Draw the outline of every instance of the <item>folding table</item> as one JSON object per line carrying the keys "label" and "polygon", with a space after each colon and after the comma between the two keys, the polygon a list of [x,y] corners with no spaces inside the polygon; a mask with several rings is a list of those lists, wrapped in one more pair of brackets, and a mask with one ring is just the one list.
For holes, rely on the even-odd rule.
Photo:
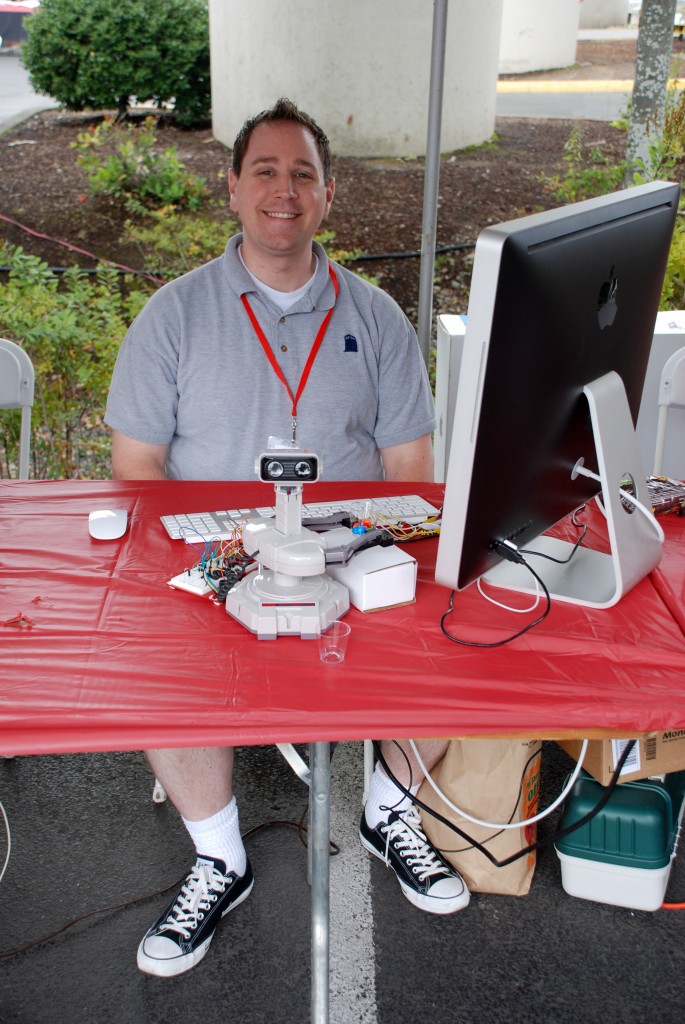
{"label": "folding table", "polygon": [[[331,741],[432,736],[624,736],[685,727],[685,520],[664,518],[667,537],[662,564],[610,611],[555,603],[544,622],[512,644],[490,650],[454,644],[442,635],[439,623],[450,593],[432,581],[437,541],[422,541],[406,546],[419,562],[416,602],[366,615],[353,608],[347,615],[353,631],[343,665],[322,665],[315,643],[290,636],[260,642],[210,600],[169,588],[166,581],[197,561],[200,552],[167,536],[159,521],[160,514],[273,505],[273,490],[262,483],[89,481],[2,482],[0,495],[0,755],[119,750],[171,746],[312,743],[312,927],[312,1020],[328,1021],[328,875],[329,745]],[[491,605],[473,587],[459,596],[448,627],[461,636],[484,642],[512,633],[512,614]],[[305,501],[364,497],[416,491],[440,506],[441,485],[349,482],[310,485]],[[109,506],[129,509],[129,530],[119,541],[94,541],[88,534],[88,512]],[[600,517],[590,509],[588,536],[603,544]]]}

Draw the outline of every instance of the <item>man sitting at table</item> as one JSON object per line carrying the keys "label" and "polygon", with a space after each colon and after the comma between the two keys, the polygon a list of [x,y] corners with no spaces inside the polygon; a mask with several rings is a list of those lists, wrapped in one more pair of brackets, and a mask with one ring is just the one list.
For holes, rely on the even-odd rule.
{"label": "man sitting at table", "polygon": [[[431,392],[413,328],[392,298],[341,266],[330,264],[322,247],[312,239],[330,208],[335,189],[328,139],[312,119],[287,100],[282,101],[246,122],[235,140],[229,179],[230,207],[240,218],[243,232],[230,239],[223,255],[160,289],[134,321],[121,347],[111,385],[105,422],[113,429],[112,464],[116,479],[253,479],[255,455],[285,438],[319,454],[328,480],[433,480],[431,434],[434,424]],[[140,942],[138,968],[154,975],[172,976],[189,969],[204,956],[220,918],[248,896],[254,881],[239,829],[238,811],[232,788],[233,748],[148,750],[147,760],[185,823],[199,856],[178,894]],[[470,896],[462,878],[427,843],[415,805],[378,766],[375,771],[359,829],[363,846],[393,869],[408,900],[423,910],[444,915],[466,907]],[[395,777],[415,794],[423,776],[407,744],[385,741],[383,753]],[[422,741],[419,752],[429,769],[442,757],[447,741]]]}

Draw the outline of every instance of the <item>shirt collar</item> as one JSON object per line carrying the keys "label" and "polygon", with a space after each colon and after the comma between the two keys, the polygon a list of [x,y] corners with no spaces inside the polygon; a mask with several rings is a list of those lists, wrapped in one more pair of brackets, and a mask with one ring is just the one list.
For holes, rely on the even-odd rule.
{"label": "shirt collar", "polygon": [[[318,258],[316,273],[308,294],[301,298],[287,313],[306,312],[316,309],[326,311],[335,304],[335,294],[328,267],[328,258],[323,246],[314,241],[311,246]],[[243,240],[242,232],[230,237],[225,250],[224,257],[225,273],[232,288],[239,297],[245,294],[258,294],[258,289],[242,262],[238,250]]]}

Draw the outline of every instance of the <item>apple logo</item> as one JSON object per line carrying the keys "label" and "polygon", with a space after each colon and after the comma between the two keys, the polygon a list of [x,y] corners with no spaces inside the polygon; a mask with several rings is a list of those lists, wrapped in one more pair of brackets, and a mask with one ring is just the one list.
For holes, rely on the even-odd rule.
{"label": "apple logo", "polygon": [[614,267],[612,266],[608,279],[602,285],[600,289],[597,302],[598,306],[598,320],[601,331],[612,325],[616,316],[618,309],[616,298],[618,287],[618,281],[614,274]]}

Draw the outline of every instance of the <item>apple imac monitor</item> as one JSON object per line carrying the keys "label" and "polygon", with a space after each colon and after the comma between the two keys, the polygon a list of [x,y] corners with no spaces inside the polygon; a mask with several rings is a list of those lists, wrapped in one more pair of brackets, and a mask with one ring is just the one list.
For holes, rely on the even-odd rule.
{"label": "apple imac monitor", "polygon": [[[459,383],[457,394],[435,580],[453,589],[463,589],[482,576],[501,586],[534,592],[536,582],[525,566],[505,560],[511,549],[522,551],[554,597],[590,606],[610,607],[658,563],[661,546],[654,525],[626,495],[625,480],[643,508],[650,503],[634,432],[680,192],[677,184],[655,182],[484,229],[477,241]],[[569,560],[571,546],[541,534],[602,491],[611,554],[580,546]]]}

